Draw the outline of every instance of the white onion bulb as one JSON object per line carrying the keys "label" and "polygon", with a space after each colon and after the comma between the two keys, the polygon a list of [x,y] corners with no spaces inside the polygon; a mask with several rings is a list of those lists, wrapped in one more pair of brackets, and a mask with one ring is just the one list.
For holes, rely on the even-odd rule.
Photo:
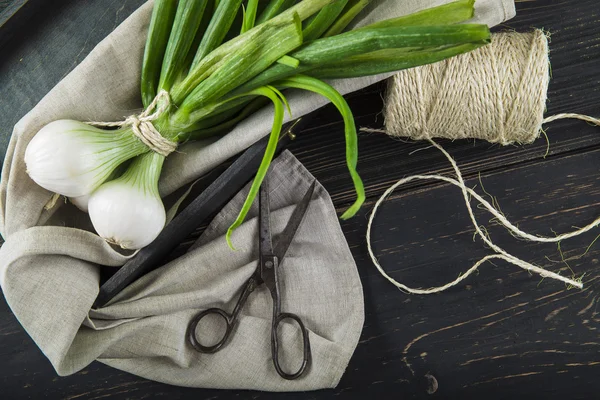
{"label": "white onion bulb", "polygon": [[121,178],[105,183],[92,193],[88,205],[90,218],[98,234],[110,243],[117,245],[125,249],[139,249],[148,245],[155,239],[165,226],[166,220],[166,213],[158,191],[158,180],[164,157],[158,154],[150,152],[136,158]]}
{"label": "white onion bulb", "polygon": [[89,194],[102,184],[120,164],[131,158],[148,151],[147,147],[132,134],[130,130],[125,128],[113,131],[99,129],[78,121],[70,120],[59,120],[50,123],[43,127],[28,144],[24,157],[28,174],[38,185],[50,191],[69,197],[77,197]]}

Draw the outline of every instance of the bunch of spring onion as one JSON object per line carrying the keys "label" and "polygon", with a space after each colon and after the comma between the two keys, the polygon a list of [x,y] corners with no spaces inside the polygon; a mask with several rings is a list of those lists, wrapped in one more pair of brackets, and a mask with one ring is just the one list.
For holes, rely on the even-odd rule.
{"label": "bunch of spring onion", "polygon": [[[141,95],[143,106],[162,110],[151,122],[159,135],[174,143],[226,134],[239,122],[269,102],[274,105],[273,125],[268,146],[245,203],[227,235],[243,222],[266,174],[280,135],[286,107],[284,91],[291,88],[319,93],[332,102],[342,114],[345,125],[347,164],[357,195],[356,201],[341,217],[351,218],[359,209],[365,198],[363,185],[357,171],[357,134],[351,111],[343,97],[323,80],[335,78],[350,78],[395,71],[438,61],[475,49],[489,42],[489,30],[485,25],[460,24],[472,18],[474,0],[462,0],[406,16],[379,22],[354,30],[346,29],[370,0],[171,0],[155,0],[142,66]],[[165,225],[165,210],[158,193],[158,182],[166,155],[152,150],[125,125],[118,129],[102,129],[74,120],[58,120],[43,127],[28,145],[25,160],[30,177],[43,188],[68,197],[81,208],[88,211],[97,233],[108,241],[127,249],[139,249],[153,241]]]}

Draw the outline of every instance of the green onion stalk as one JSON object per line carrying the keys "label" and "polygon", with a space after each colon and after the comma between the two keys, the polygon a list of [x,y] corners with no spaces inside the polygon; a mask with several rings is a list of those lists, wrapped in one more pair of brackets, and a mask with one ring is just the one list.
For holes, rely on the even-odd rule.
{"label": "green onion stalk", "polygon": [[[473,17],[475,0],[460,0],[406,16],[379,22],[353,30],[347,29],[371,1],[367,0],[271,0],[265,3],[254,0],[155,0],[141,70],[141,99],[146,110],[142,117],[130,119],[117,129],[107,130],[74,121],[57,121],[46,126],[36,135],[27,148],[25,159],[30,177],[44,188],[74,199],[88,199],[87,209],[98,233],[110,242],[125,248],[141,248],[152,242],[164,226],[166,218],[158,192],[158,181],[165,158],[171,145],[228,133],[235,125],[266,105],[272,104],[274,111],[273,123],[266,151],[245,202],[226,236],[231,247],[231,234],[244,220],[258,193],[274,155],[288,105],[285,96],[287,90],[304,90],[324,96],[338,109],[344,121],[347,165],[356,193],[356,200],[341,216],[346,219],[356,215],[365,200],[364,185],[357,171],[358,155],[358,138],[352,112],[345,98],[323,79],[358,77],[396,71],[439,61],[481,47],[490,41],[488,26],[464,23]],[[68,153],[68,157],[56,157]]]}

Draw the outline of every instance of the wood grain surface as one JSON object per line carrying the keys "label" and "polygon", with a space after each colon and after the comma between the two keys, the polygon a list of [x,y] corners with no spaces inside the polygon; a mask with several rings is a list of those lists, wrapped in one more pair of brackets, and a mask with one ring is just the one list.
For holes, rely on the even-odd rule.
{"label": "wood grain surface", "polygon": [[[515,398],[580,399],[598,398],[600,365],[600,313],[598,292],[600,241],[583,254],[600,232],[594,231],[561,244],[562,254],[555,245],[540,245],[518,241],[490,221],[490,216],[479,209],[476,214],[499,246],[526,260],[564,274],[585,274],[582,292],[532,275],[503,262],[482,265],[480,272],[448,292],[433,296],[410,296],[399,291],[378,273],[368,258],[365,242],[366,218],[376,199],[396,180],[414,173],[449,173],[451,168],[441,154],[421,143],[403,143],[381,135],[371,134],[360,137],[359,170],[367,186],[368,202],[358,216],[341,224],[357,263],[364,287],[366,319],[360,342],[338,389],[292,394],[185,389],[152,382],[95,363],[73,376],[58,378],[49,363],[20,326],[3,300],[0,304],[0,398],[97,399],[101,398],[130,399],[161,398],[167,399],[384,398],[474,398],[497,399]],[[497,197],[504,213],[519,227],[531,233],[553,235],[586,224],[597,217],[600,204],[600,129],[581,122],[565,121],[549,125],[550,153],[545,159],[546,141],[542,139],[525,147],[505,147],[470,141],[442,142],[460,165],[470,186],[484,184],[486,190]],[[473,230],[458,189],[444,184],[415,182],[397,190],[382,207],[375,223],[374,248],[382,264],[393,277],[409,285],[427,287],[451,281],[490,251],[479,240],[473,241]],[[517,2],[518,16],[499,29],[527,30],[538,26],[552,32],[551,57],[553,76],[549,92],[548,113],[577,112],[598,116],[600,103],[600,6],[596,0],[565,1],[539,0]],[[326,187],[340,212],[353,200],[352,185],[345,166],[342,122],[332,108],[326,108],[292,146],[292,151]],[[348,96],[360,126],[380,127],[383,83]],[[17,93],[18,85],[2,86],[7,76],[0,72],[0,91],[21,97],[11,109],[0,94],[2,108],[13,112],[2,121],[17,119],[53,85],[52,79],[30,93]],[[38,39],[14,47],[0,66],[20,80],[32,73],[9,63],[21,54],[35,55]],[[99,28],[85,44],[83,50],[52,75],[56,81],[72,67],[70,63],[81,59],[106,32]],[[130,13],[136,7],[135,1],[107,2],[111,8],[103,18],[113,18],[121,5]],[[79,9],[73,4],[56,9],[58,21],[66,20]],[[115,23],[128,15],[122,10]]]}

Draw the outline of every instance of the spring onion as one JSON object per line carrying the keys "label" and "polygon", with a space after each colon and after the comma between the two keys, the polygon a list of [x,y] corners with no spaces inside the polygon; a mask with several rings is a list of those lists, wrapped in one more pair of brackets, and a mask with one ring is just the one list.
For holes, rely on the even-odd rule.
{"label": "spring onion", "polygon": [[130,129],[124,129],[113,131],[107,131],[93,127],[81,122],[70,120],[59,120],[50,123],[45,126],[36,134],[27,147],[24,158],[27,172],[32,179],[40,186],[50,191],[69,197],[77,197],[90,194],[97,188],[124,162],[136,156],[148,152],[148,148],[133,135]]}
{"label": "spring onion", "polygon": [[[356,202],[342,214],[342,218],[353,217],[365,200],[364,187],[357,170],[358,140],[352,113],[342,95],[320,79],[355,77],[399,70],[437,61],[480,47],[489,42],[489,29],[483,25],[458,25],[473,17],[474,0],[460,0],[407,16],[379,22],[354,30],[346,31],[370,0],[270,0],[261,6],[259,0],[155,0],[144,54],[141,77],[141,99],[146,110],[143,133],[136,121],[116,129],[100,129],[77,121],[63,120],[52,122],[41,129],[27,146],[25,160],[30,177],[46,190],[70,197],[72,202],[88,212],[97,233],[111,243],[129,249],[138,249],[150,243],[164,227],[166,216],[158,191],[158,183],[166,152],[154,146],[154,142],[167,142],[169,149],[177,143],[226,134],[237,124],[268,103],[273,103],[274,115],[268,146],[249,193],[235,221],[228,230],[227,239],[232,248],[231,234],[244,220],[257,195],[270,164],[280,135],[287,103],[285,95],[289,89],[310,91],[324,96],[336,106],[344,120],[347,166],[356,191]],[[145,135],[155,136],[150,141]]]}
{"label": "spring onion", "polygon": [[166,220],[166,213],[158,191],[158,181],[164,160],[163,156],[154,152],[148,152],[134,160],[124,174],[119,178],[104,184],[90,196],[88,204],[89,214],[96,231],[110,243],[125,249],[138,249],[144,247],[152,242],[164,227]]}

